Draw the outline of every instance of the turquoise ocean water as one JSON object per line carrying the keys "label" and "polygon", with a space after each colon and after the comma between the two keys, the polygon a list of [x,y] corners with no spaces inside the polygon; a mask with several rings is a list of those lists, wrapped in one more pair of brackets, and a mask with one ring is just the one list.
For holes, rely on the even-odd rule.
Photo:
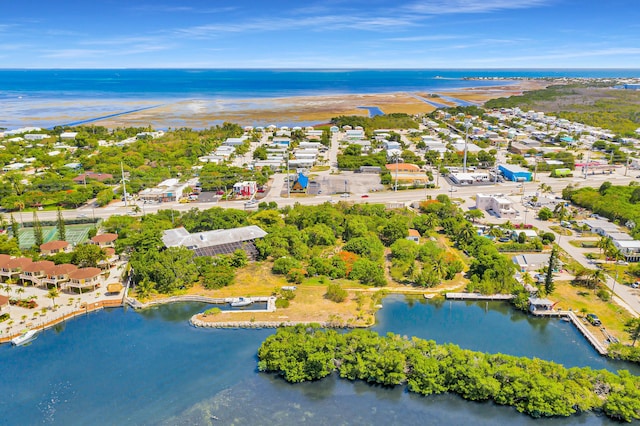
{"label": "turquoise ocean water", "polygon": [[[202,304],[174,304],[140,312],[124,309],[106,310],[75,319],[41,335],[30,345],[18,348],[7,345],[0,346],[0,420],[8,425],[58,424],[63,425],[142,425],[153,424],[176,425],[232,424],[273,425],[314,425],[363,424],[386,425],[463,424],[566,425],[578,423],[588,425],[614,424],[607,419],[590,414],[566,419],[533,420],[510,408],[465,401],[454,395],[426,397],[410,394],[400,387],[391,389],[358,382],[352,383],[332,377],[318,382],[291,385],[273,375],[257,373],[256,349],[273,330],[217,330],[192,328],[187,322],[190,315],[208,308]],[[385,299],[375,330],[382,333],[392,332],[452,343],[475,350],[532,356],[565,364],[615,370],[625,368],[637,374],[638,367],[601,358],[569,324],[555,319],[536,319],[510,309],[507,304],[458,302],[435,304],[422,299],[393,296]]]}
{"label": "turquoise ocean water", "polygon": [[378,93],[423,91],[430,92],[505,84],[501,81],[465,80],[466,77],[516,78],[521,77],[640,77],[640,70],[597,69],[561,70],[510,69],[458,70],[437,69],[427,70],[269,70],[215,69],[88,69],[18,70],[0,70],[0,103],[3,112],[0,116],[0,127],[11,128],[28,125],[49,126],[73,122],[77,117],[98,116],[105,113],[119,113],[170,102],[197,99],[244,99],[355,93]]}

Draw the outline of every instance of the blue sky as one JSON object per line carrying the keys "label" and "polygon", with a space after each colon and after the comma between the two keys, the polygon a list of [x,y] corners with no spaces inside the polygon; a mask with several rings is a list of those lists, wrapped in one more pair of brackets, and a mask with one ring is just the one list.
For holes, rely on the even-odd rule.
{"label": "blue sky", "polygon": [[640,8],[635,0],[326,0],[319,1],[279,0],[181,0],[0,0],[0,68],[87,68],[156,67],[235,68],[506,68],[640,68]]}

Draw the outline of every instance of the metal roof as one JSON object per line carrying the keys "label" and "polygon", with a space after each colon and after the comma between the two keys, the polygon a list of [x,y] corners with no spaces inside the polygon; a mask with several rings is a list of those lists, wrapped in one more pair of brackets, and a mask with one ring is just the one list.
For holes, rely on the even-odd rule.
{"label": "metal roof", "polygon": [[166,247],[173,247],[182,246],[194,250],[200,248],[250,241],[267,236],[266,232],[256,225],[230,229],[221,229],[190,234],[186,229],[182,227],[165,231],[163,233],[162,240]]}

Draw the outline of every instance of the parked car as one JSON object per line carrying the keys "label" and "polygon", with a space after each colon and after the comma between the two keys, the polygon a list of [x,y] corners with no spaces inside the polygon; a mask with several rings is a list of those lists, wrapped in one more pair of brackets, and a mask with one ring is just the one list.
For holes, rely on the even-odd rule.
{"label": "parked car", "polygon": [[632,288],[636,289],[640,287],[640,282],[634,282],[636,283],[632,283],[631,286]]}
{"label": "parked car", "polygon": [[599,318],[594,314],[590,313],[588,314],[587,314],[586,318],[588,322],[595,326],[599,326],[602,324]]}

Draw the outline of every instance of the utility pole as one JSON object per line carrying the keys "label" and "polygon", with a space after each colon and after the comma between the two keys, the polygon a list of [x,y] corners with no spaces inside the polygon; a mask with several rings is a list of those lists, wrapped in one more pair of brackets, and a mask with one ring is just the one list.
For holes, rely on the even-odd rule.
{"label": "utility pole", "polygon": [[465,143],[464,148],[463,169],[463,173],[467,173],[467,160],[468,136],[468,132],[470,125],[470,121],[469,119],[465,119],[464,124],[466,130],[465,131]]}
{"label": "utility pole", "polygon": [[590,161],[590,156],[591,150],[588,151],[587,161],[584,168],[584,179],[587,179],[588,173],[588,169]]}
{"label": "utility pole", "polygon": [[624,176],[627,176],[627,174],[629,166],[630,155],[628,153],[627,155],[627,159],[625,165],[625,171]]}
{"label": "utility pole", "polygon": [[395,185],[394,192],[397,192],[398,184],[398,171],[399,157],[400,157],[398,153],[396,153],[396,161],[395,180]]}
{"label": "utility pole", "polygon": [[126,183],[123,166],[123,162],[121,162],[121,174],[123,187],[124,201],[125,211],[127,211],[128,204],[127,199],[128,195],[126,189]]}

